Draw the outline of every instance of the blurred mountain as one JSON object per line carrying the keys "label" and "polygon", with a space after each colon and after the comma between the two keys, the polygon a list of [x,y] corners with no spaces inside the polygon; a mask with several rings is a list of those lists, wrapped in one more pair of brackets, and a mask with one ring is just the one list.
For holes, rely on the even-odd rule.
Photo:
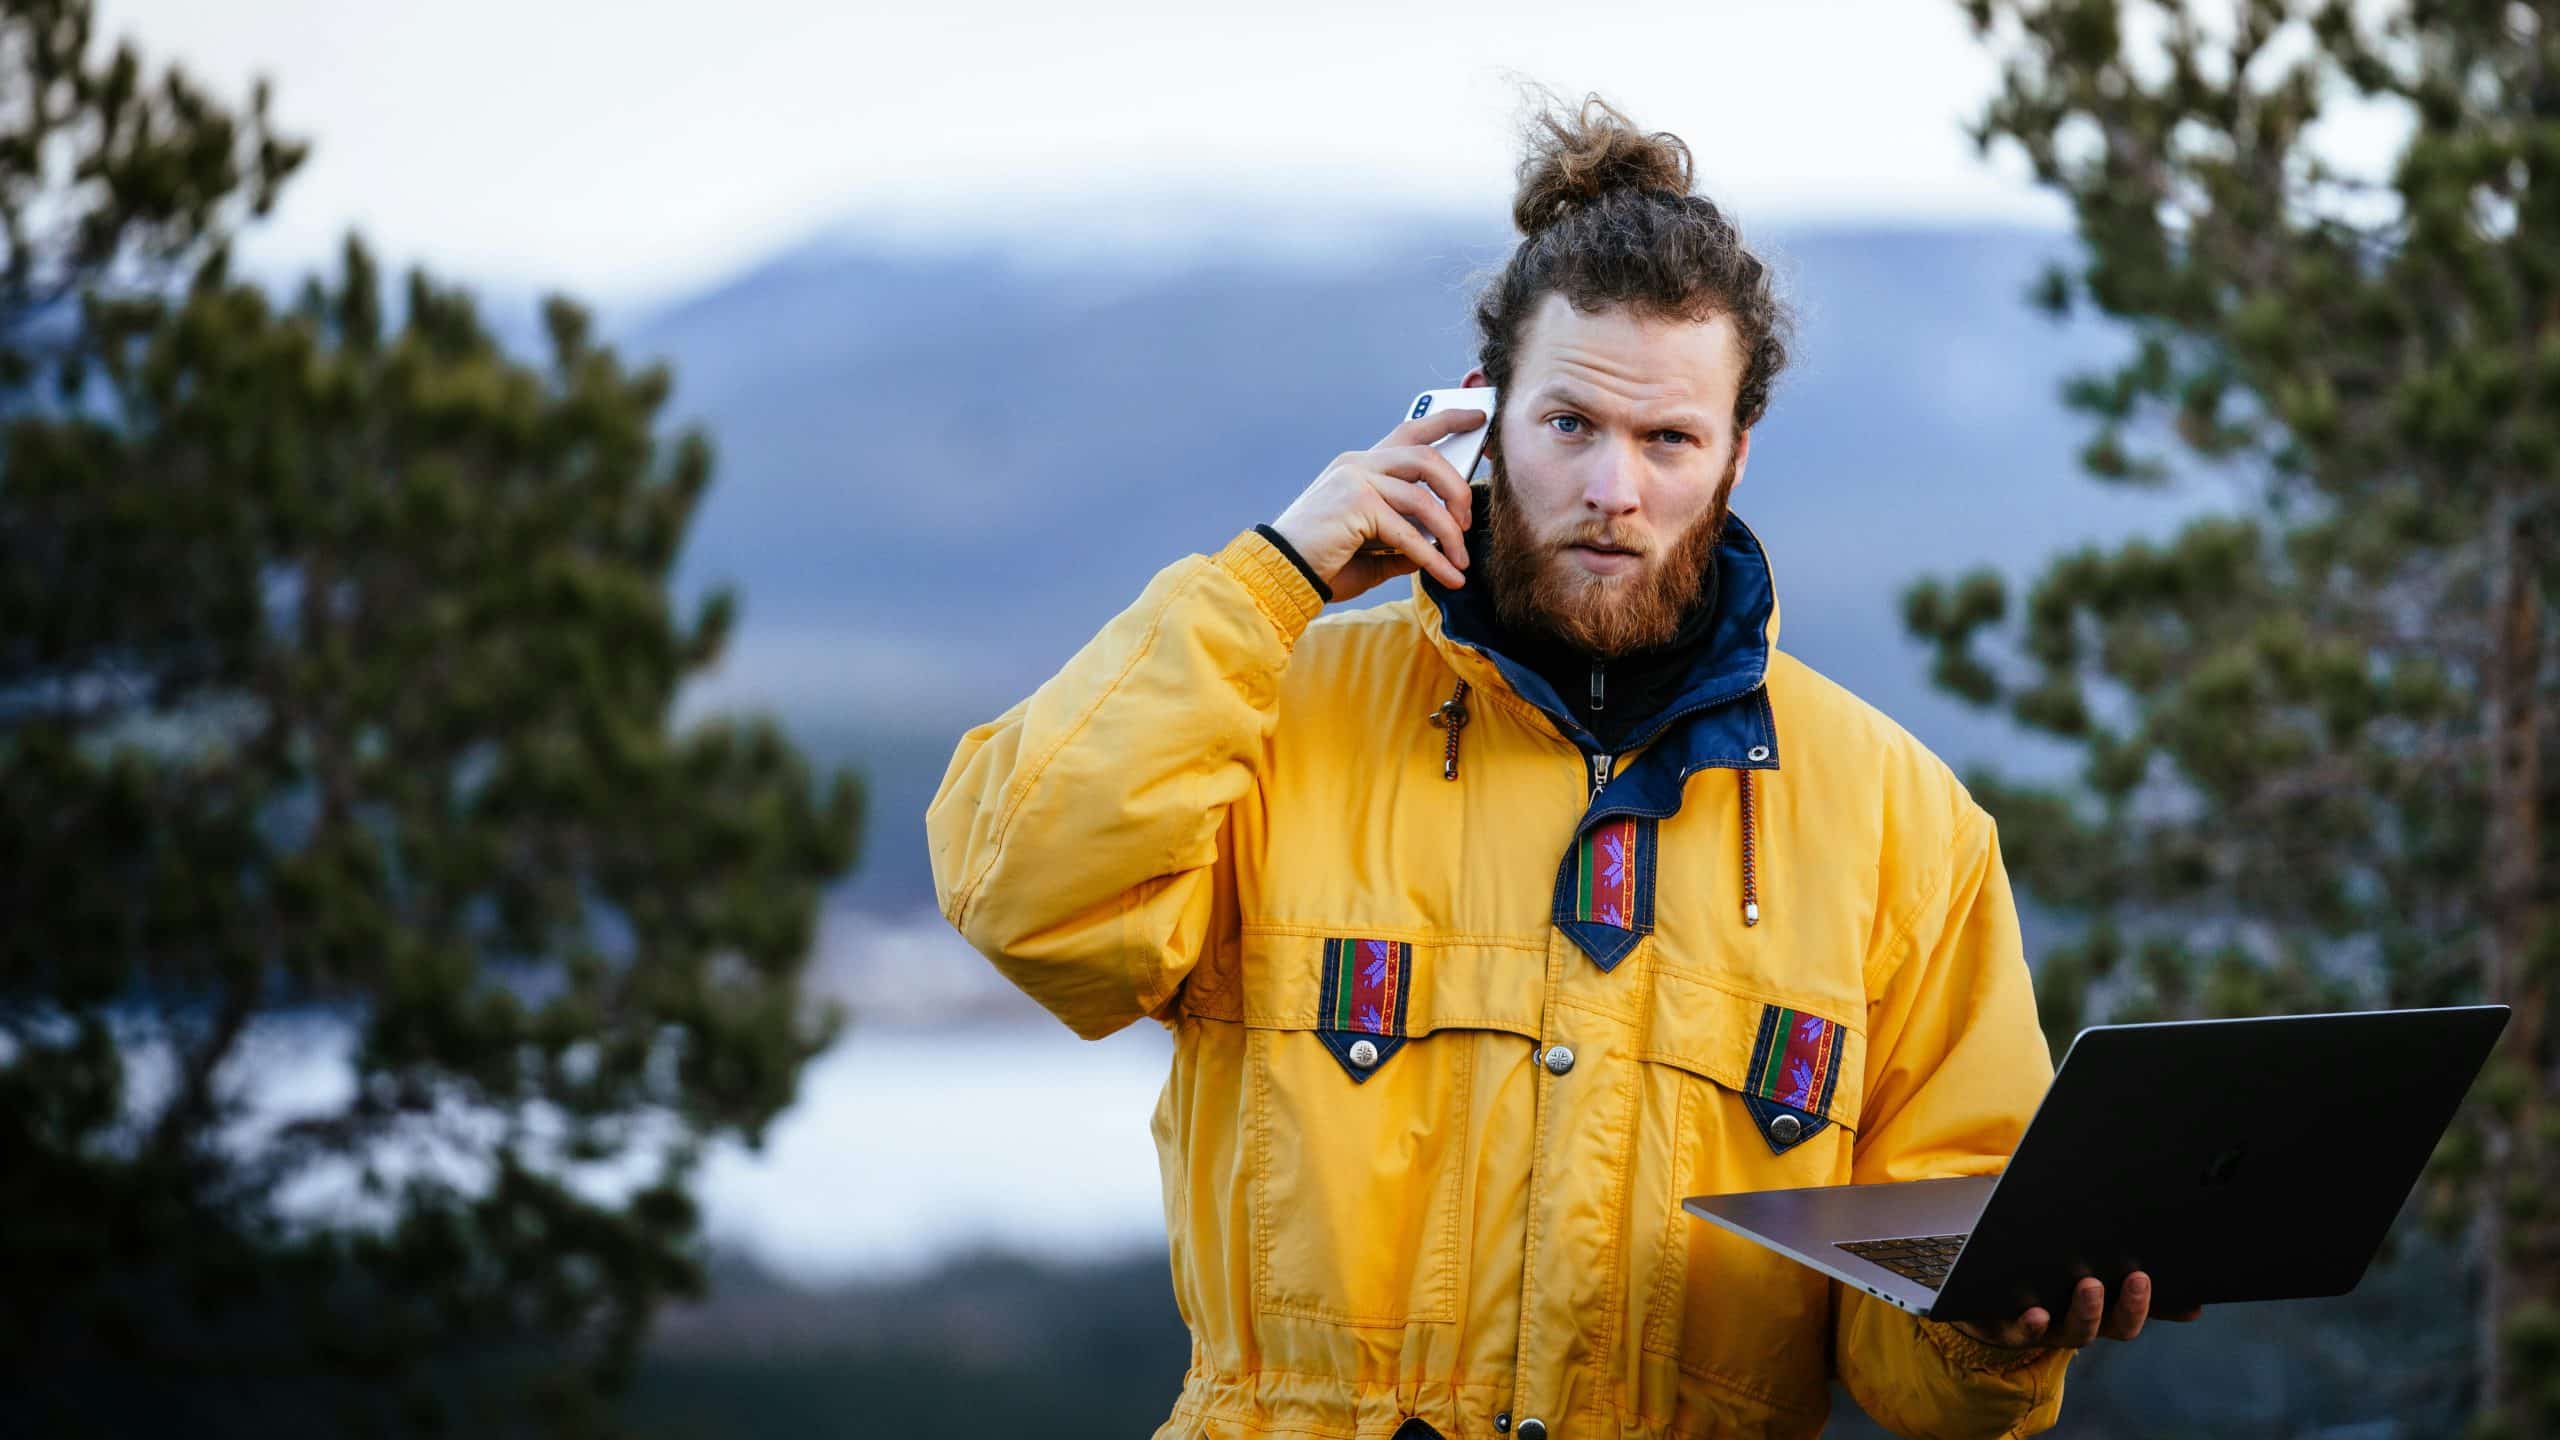
{"label": "blurred mountain", "polygon": [[[613,326],[625,351],[674,363],[678,418],[706,425],[719,451],[718,477],[681,560],[680,587],[738,583],[744,616],[724,666],[688,703],[772,707],[815,752],[865,770],[875,805],[864,858],[843,900],[876,912],[930,904],[921,815],[963,729],[996,714],[1048,676],[1163,565],[1276,515],[1335,454],[1375,443],[1416,389],[1456,384],[1472,363],[1474,288],[1507,253],[1503,234],[1419,225],[1379,232],[1334,258],[1045,262],[999,251],[918,255],[826,241],[781,254],[707,291]],[[1756,232],[1798,300],[1803,327],[1735,503],[1770,548],[1782,598],[1784,646],[1894,715],[1953,762],[2057,763],[1997,724],[1927,690],[1923,652],[1902,640],[1894,597],[1912,577],[1989,562],[2022,576],[2065,543],[2158,528],[2212,496],[2116,493],[2080,475],[2074,457],[2086,429],[2056,398],[2063,377],[2121,354],[2127,340],[2090,320],[2056,325],[2022,298],[2044,261],[2070,254],[2068,236],[2020,229],[1876,229]]]}

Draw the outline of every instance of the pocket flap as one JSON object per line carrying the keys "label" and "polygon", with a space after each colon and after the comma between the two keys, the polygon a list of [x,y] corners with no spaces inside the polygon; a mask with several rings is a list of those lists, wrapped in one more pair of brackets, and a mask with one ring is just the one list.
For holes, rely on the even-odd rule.
{"label": "pocket flap", "polygon": [[1865,1036],[1831,1006],[1794,1006],[1736,992],[1671,971],[1657,970],[1653,977],[1648,1028],[1639,1058],[1670,1063],[1755,1099],[1856,1129],[1863,1088]]}
{"label": "pocket flap", "polygon": [[1335,934],[1249,930],[1242,937],[1239,984],[1243,1024],[1257,1028],[1383,1034],[1410,1039],[1444,1028],[1502,1029],[1538,1039],[1545,956],[1531,947],[1448,939],[1414,931],[1345,929]]}

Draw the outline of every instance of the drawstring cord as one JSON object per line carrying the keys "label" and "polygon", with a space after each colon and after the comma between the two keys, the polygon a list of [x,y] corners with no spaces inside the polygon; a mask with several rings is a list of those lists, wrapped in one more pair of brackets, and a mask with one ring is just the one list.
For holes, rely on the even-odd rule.
{"label": "drawstring cord", "polygon": [[1736,772],[1740,789],[1741,848],[1743,919],[1746,927],[1756,925],[1761,917],[1756,895],[1755,858],[1752,776],[1750,770],[1737,768]]}
{"label": "drawstring cord", "polygon": [[1470,717],[1464,703],[1470,684],[1462,678],[1457,680],[1452,696],[1429,715],[1430,722],[1446,730],[1443,780],[1454,781],[1457,777],[1459,733]]}

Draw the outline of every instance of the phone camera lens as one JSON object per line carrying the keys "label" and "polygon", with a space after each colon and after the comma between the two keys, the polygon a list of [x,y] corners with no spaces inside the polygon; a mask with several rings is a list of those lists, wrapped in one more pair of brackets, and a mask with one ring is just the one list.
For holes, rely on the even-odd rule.
{"label": "phone camera lens", "polygon": [[1431,397],[1427,395],[1419,399],[1411,414],[1410,419],[1418,419],[1424,416],[1431,406]]}

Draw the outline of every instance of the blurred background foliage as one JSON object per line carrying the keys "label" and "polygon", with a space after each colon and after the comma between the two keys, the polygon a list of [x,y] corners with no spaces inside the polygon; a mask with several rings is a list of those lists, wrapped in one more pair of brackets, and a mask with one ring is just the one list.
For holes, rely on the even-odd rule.
{"label": "blurred background foliage", "polygon": [[[2094,422],[2082,466],[2112,486],[2218,483],[2227,503],[2163,539],[2081,547],[2051,559],[2012,608],[2011,587],[1992,571],[1916,583],[1904,598],[1906,627],[1935,646],[1938,685],[2079,750],[2078,773],[2059,785],[1975,773],[2023,888],[2084,922],[2077,940],[2042,951],[2038,1003],[2057,1056],[2086,1022],[2497,1001],[2514,1007],[2502,1044],[2423,1182],[2426,1219],[2442,1239],[2467,1238],[2479,1325],[2477,1435],[2544,1436],[2560,1430],[2560,1067],[2549,1002],[2560,967],[2552,825],[2560,813],[2552,610],[2560,582],[2560,6],[2245,0],[2221,34],[2198,24],[2197,7],[1970,0],[1971,23],[2007,47],[2001,87],[1972,130],[1980,145],[2015,144],[2072,207],[2084,253],[2046,271],[2034,297],[2051,314],[2091,305],[2137,340],[2123,364],[2073,377],[2064,401]],[[2325,110],[2347,95],[2386,99],[2415,120],[2386,178],[2336,172],[2309,143]],[[2149,65],[2126,38],[2127,9],[2165,16],[2164,45]]]}
{"label": "blurred background foliage", "polygon": [[[0,210],[9,246],[0,325],[11,386],[0,431],[0,1261],[0,1352],[29,1423],[66,1432],[98,1424],[83,1389],[225,1434],[285,1411],[347,1433],[497,1407],[585,1430],[665,1298],[702,1293],[702,1254],[689,1176],[707,1139],[760,1132],[841,1020],[798,997],[821,888],[853,864],[862,793],[850,775],[818,776],[770,721],[668,722],[679,681],[718,656],[731,616],[724,594],[676,615],[665,582],[712,465],[703,437],[658,433],[669,373],[623,366],[569,301],[547,303],[542,365],[504,354],[461,293],[418,273],[389,288],[360,241],[286,303],[227,273],[231,229],[266,210],[304,151],[269,128],[263,90],[240,110],[123,49],[98,57],[85,3],[0,7]],[[359,1029],[348,1093],[254,1134],[216,1075],[263,1016],[340,1013]],[[147,1051],[164,1082],[138,1094],[128,1062]],[[316,1185],[338,1203],[293,1211],[283,1197]]]}

